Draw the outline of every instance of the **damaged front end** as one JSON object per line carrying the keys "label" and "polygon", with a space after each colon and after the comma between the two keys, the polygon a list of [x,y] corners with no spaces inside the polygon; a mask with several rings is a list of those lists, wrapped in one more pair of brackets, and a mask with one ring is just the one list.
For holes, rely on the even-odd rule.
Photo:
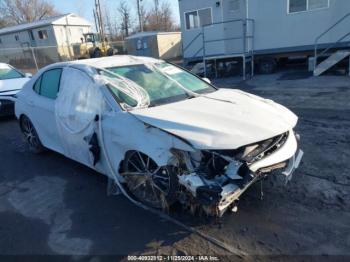
{"label": "damaged front end", "polygon": [[207,150],[197,151],[193,153],[175,150],[172,152],[175,156],[182,171],[178,173],[179,191],[178,198],[181,203],[194,213],[199,210],[210,216],[221,216],[229,209],[235,211],[237,210],[237,202],[239,198],[252,184],[265,177],[274,170],[280,169],[285,176],[290,180],[292,173],[298,166],[301,160],[303,154],[301,150],[297,150],[296,143],[296,137],[293,130],[263,141],[234,150]]}

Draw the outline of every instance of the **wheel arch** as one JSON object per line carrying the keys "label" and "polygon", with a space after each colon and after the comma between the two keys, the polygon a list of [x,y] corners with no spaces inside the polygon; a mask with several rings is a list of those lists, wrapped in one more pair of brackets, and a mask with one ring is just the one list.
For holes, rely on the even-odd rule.
{"label": "wheel arch", "polygon": [[170,149],[163,148],[155,149],[140,148],[136,148],[134,149],[130,149],[126,150],[122,156],[118,161],[117,165],[119,174],[123,169],[123,163],[128,153],[133,151],[137,151],[146,155],[150,157],[151,159],[155,161],[158,166],[166,166],[169,162],[169,161],[173,156],[173,155],[170,151]]}

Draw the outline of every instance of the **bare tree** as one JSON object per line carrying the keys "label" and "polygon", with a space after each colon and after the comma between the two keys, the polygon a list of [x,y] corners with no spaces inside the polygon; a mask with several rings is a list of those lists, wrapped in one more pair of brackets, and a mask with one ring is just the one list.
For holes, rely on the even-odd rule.
{"label": "bare tree", "polygon": [[54,6],[45,0],[0,0],[0,20],[6,21],[6,24],[11,25],[24,23],[42,19],[46,17],[52,16],[58,14]]}
{"label": "bare tree", "polygon": [[105,22],[106,28],[109,34],[110,39],[113,40],[117,39],[118,38],[118,34],[120,30],[120,25],[118,25],[118,20],[117,22],[116,15],[110,10],[112,9],[105,8],[104,12]]}
{"label": "bare tree", "polygon": [[173,30],[175,26],[172,17],[172,10],[168,1],[164,1],[161,6],[160,19],[158,22],[160,24],[161,30],[168,31],[169,31]]}
{"label": "bare tree", "polygon": [[174,30],[175,26],[172,17],[172,11],[170,5],[168,1],[164,1],[160,4],[159,0],[154,0],[154,5],[153,9],[150,10],[147,17],[147,30],[156,31],[169,31]]}
{"label": "bare tree", "polygon": [[0,28],[3,28],[9,25],[7,20],[6,20],[2,18],[0,18]]}
{"label": "bare tree", "polygon": [[120,26],[123,33],[126,37],[130,35],[129,34],[132,24],[131,17],[131,12],[130,8],[126,2],[125,0],[124,0],[120,2],[118,9],[119,14],[121,18],[121,26]]}

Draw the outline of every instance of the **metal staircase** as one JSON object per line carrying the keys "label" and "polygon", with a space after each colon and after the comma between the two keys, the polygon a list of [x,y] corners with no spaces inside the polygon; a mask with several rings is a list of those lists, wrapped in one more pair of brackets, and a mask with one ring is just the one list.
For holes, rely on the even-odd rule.
{"label": "metal staircase", "polygon": [[[254,74],[254,41],[255,21],[252,19],[236,19],[227,21],[214,23],[202,26],[201,28],[201,32],[196,35],[183,49],[183,56],[187,50],[196,42],[201,40],[201,45],[198,50],[193,53],[192,58],[199,57],[203,64],[204,68],[204,75],[207,76],[207,67],[206,65],[210,62],[214,64],[215,72],[217,77],[217,61],[227,59],[242,58],[242,65],[243,79],[246,79],[247,68],[246,66],[248,62],[251,66],[250,71],[251,78]],[[235,36],[229,36],[225,38],[214,38],[208,39],[207,34],[207,28],[224,25],[225,24],[240,24],[242,29],[241,35]],[[236,53],[222,53],[222,50],[217,50],[219,54],[208,54],[207,49],[207,45],[214,43],[224,42],[227,41],[236,41],[243,47]]]}
{"label": "metal staircase", "polygon": [[349,57],[350,55],[350,50],[338,50],[330,56],[325,60],[319,64],[318,64],[314,70],[314,76],[319,76],[338,63],[347,57]]}
{"label": "metal staircase", "polygon": [[[319,42],[323,37],[329,33],[340,24],[350,18],[350,12],[340,19],[334,24],[324,32],[316,38],[315,42],[314,53],[314,68],[313,72],[314,76],[319,76],[349,56],[349,76],[350,74],[350,48],[345,49],[343,44],[350,41],[343,41],[350,36],[350,32],[348,32],[341,37],[335,42],[330,44],[323,48],[323,50],[319,53]],[[329,56],[325,60],[320,63],[318,63],[319,58],[323,56]],[[334,52],[331,55],[330,52]]]}

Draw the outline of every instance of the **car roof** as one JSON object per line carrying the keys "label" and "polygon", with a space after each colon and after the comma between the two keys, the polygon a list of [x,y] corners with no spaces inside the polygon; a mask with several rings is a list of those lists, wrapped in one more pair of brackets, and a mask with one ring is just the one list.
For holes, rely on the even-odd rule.
{"label": "car roof", "polygon": [[157,59],[149,57],[134,56],[128,55],[118,55],[114,56],[106,57],[99,58],[85,59],[63,62],[61,62],[55,63],[45,67],[45,69],[47,69],[53,67],[57,67],[74,66],[78,65],[83,66],[88,66],[96,68],[105,68],[123,66],[133,65],[137,64],[152,63],[162,62],[162,60]]}
{"label": "car roof", "polygon": [[161,62],[161,60],[156,59],[149,57],[134,56],[128,55],[115,55],[117,56],[112,56],[99,58],[95,58],[82,60],[71,61],[70,63],[75,64],[88,65],[93,67],[102,68],[114,67],[132,65],[137,64],[152,63]]}
{"label": "car roof", "polygon": [[163,60],[155,59],[156,58],[138,56],[124,55],[115,55],[117,56],[112,56],[99,58],[85,59],[71,61],[54,63],[47,66],[39,70],[39,75],[43,72],[54,68],[61,67],[67,67],[72,66],[77,67],[83,70],[90,75],[94,73],[92,73],[91,68],[107,68],[123,66],[151,63],[163,62]]}

